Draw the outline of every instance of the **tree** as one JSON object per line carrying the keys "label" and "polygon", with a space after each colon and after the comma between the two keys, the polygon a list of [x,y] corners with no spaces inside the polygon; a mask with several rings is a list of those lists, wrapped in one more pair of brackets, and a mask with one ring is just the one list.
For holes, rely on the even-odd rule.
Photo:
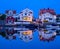
{"label": "tree", "polygon": [[0,20],[5,20],[6,19],[6,15],[4,14],[0,16]]}

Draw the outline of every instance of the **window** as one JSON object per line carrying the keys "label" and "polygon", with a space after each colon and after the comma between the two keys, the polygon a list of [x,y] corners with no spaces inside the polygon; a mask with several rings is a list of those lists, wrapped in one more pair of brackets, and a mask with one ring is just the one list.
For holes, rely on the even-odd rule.
{"label": "window", "polygon": [[27,17],[23,17],[24,20],[27,20]]}
{"label": "window", "polygon": [[49,18],[49,20],[52,20],[52,18]]}
{"label": "window", "polygon": [[28,14],[29,16],[31,15],[29,14]]}
{"label": "window", "polygon": [[24,14],[27,15],[27,13]]}
{"label": "window", "polygon": [[12,20],[8,20],[8,23],[13,23],[13,21]]}
{"label": "window", "polygon": [[23,14],[20,14],[20,16],[23,16]]}
{"label": "window", "polygon": [[32,14],[32,12],[30,12],[28,13]]}
{"label": "window", "polygon": [[20,17],[17,18],[20,19]]}
{"label": "window", "polygon": [[11,11],[9,11],[9,15],[12,15],[14,13]]}

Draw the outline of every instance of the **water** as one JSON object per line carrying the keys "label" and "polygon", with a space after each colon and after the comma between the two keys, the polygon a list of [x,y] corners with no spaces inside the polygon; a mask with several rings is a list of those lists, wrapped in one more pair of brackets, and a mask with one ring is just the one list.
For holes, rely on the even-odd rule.
{"label": "water", "polygon": [[59,42],[60,38],[60,29],[56,28],[58,29],[54,29],[53,26],[51,29],[45,28],[40,28],[32,30],[28,28],[12,27],[1,27],[0,32],[0,48],[2,49],[6,48],[4,49],[21,49],[19,48],[26,49],[24,48],[31,49],[47,49],[45,48],[49,49],[47,48],[53,49],[51,48],[55,49],[53,48],[57,49],[60,49],[60,40]]}

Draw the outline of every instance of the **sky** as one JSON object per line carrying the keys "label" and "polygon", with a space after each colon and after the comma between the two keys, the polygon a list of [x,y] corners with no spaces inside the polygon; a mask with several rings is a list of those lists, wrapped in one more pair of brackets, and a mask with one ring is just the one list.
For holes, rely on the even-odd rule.
{"label": "sky", "polygon": [[[60,0],[0,0],[0,13],[5,13],[5,10],[16,10],[18,14],[19,13],[21,13],[19,12],[26,8],[28,8],[32,10],[33,10],[34,14],[34,17],[37,18],[38,18],[39,10],[43,8],[49,8],[54,9],[57,14],[60,14],[59,10],[60,12]],[[60,49],[60,40],[59,42],[60,38],[58,37],[57,36],[54,42],[47,43],[49,42],[40,42],[38,39],[38,35],[36,33],[37,33],[39,32],[35,32],[35,35],[34,34],[35,38],[33,39],[34,40],[28,43],[26,43],[17,39],[16,41],[14,40],[11,41],[7,40],[3,39],[5,38],[0,37],[0,49],[5,49],[3,48],[8,49]]]}
{"label": "sky", "polygon": [[32,10],[33,10],[34,14],[34,17],[37,18],[38,18],[39,12],[40,9],[45,8],[50,8],[55,10],[57,14],[60,14],[59,10],[60,12],[60,6],[59,8],[60,2],[59,0],[1,0],[0,3],[0,13],[5,13],[5,10],[16,10],[18,14],[19,13],[21,13],[19,12],[26,8],[28,8]]}

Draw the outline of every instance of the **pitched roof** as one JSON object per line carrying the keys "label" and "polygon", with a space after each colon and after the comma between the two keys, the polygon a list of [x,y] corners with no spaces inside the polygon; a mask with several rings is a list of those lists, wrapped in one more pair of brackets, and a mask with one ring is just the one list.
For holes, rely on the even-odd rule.
{"label": "pitched roof", "polygon": [[43,14],[47,12],[53,15],[56,15],[55,11],[53,9],[47,8],[48,9],[43,8],[45,9],[41,9],[39,13],[39,15]]}
{"label": "pitched roof", "polygon": [[28,12],[33,13],[33,11],[27,8],[23,10],[19,13]]}
{"label": "pitched roof", "polygon": [[5,12],[7,15],[10,11],[14,13],[12,14],[16,14],[16,10],[6,10]]}

